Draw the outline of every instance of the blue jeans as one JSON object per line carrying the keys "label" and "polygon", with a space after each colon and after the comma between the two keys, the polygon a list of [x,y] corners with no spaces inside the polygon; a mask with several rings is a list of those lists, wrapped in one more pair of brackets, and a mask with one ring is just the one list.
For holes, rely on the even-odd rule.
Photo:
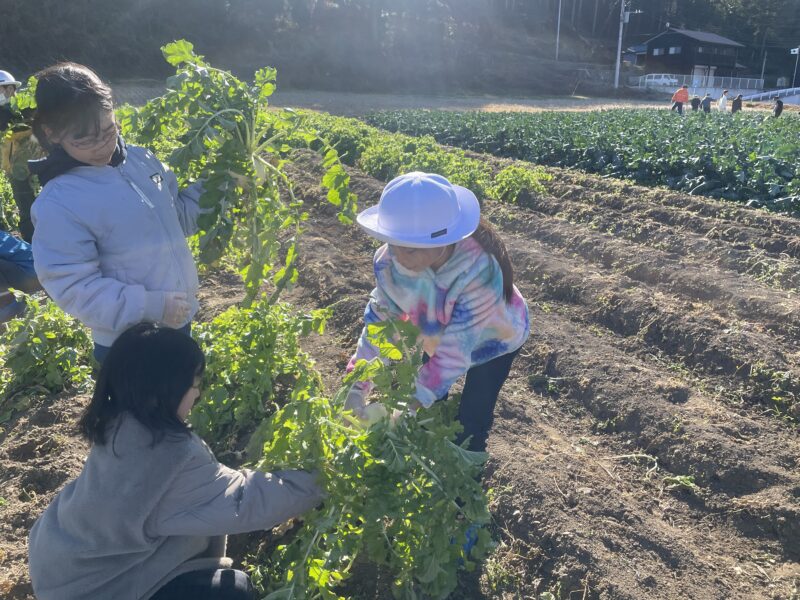
{"label": "blue jeans", "polygon": [[[467,373],[459,407],[458,419],[464,429],[455,440],[459,445],[469,437],[468,450],[485,452],[489,431],[493,423],[495,407],[499,393],[508,376],[514,359],[519,354],[519,349],[477,366],[470,368]],[[447,394],[438,400],[447,399]]]}
{"label": "blue jeans", "polygon": [[42,289],[32,267],[32,260],[30,267],[24,266],[4,258],[0,258],[0,291],[5,291],[12,288],[28,293],[33,293]]}
{"label": "blue jeans", "polygon": [[192,571],[182,574],[170,581],[156,592],[150,599],[154,600],[255,600],[255,592],[250,582],[248,575],[241,571],[232,569],[207,569],[209,570]]}
{"label": "blue jeans", "polygon": [[[95,343],[93,353],[95,359],[98,364],[102,365],[110,350],[110,347],[101,345]],[[178,330],[179,331],[186,334],[187,336],[191,336],[191,322]]]}

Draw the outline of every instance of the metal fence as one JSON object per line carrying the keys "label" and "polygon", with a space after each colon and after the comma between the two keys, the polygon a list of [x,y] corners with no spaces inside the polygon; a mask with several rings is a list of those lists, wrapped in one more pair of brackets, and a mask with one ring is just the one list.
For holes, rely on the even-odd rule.
{"label": "metal fence", "polygon": [[787,88],[749,95],[743,97],[744,100],[760,102],[758,101],[769,101],[776,97],[783,98],[787,98],[795,96],[800,96],[800,87],[793,88]]}
{"label": "metal fence", "polygon": [[655,73],[639,77],[639,87],[646,88],[676,88],[685,85],[696,90],[727,89],[731,91],[743,92],[750,90],[754,92],[764,90],[764,79],[731,77],[714,77],[708,76]]}

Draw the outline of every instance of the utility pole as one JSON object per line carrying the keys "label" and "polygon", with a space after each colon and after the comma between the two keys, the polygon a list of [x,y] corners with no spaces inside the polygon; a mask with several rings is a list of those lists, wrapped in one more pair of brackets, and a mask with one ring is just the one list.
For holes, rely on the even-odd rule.
{"label": "utility pole", "polygon": [[796,63],[795,68],[793,74],[792,84],[792,88],[796,87],[795,86],[795,82],[797,74],[798,62],[800,62],[800,47],[791,50],[791,53],[797,55]]}
{"label": "utility pole", "polygon": [[559,55],[560,28],[561,23],[562,1],[563,0],[559,0],[558,5],[557,25],[556,38],[555,60],[558,61]]}
{"label": "utility pole", "polygon": [[765,49],[764,53],[762,65],[761,75],[762,85],[763,86],[764,79],[765,73],[765,69],[767,57],[767,52]]}
{"label": "utility pole", "polygon": [[625,19],[625,0],[620,0],[620,15],[618,39],[618,43],[615,70],[614,89],[619,89],[619,80],[621,61],[621,57],[623,34],[623,30]]}

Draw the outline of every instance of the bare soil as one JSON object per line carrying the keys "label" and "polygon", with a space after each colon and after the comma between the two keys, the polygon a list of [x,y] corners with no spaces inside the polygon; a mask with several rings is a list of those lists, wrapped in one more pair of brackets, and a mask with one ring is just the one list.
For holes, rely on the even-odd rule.
{"label": "bare soil", "polygon": [[[497,96],[490,94],[438,94],[434,95],[414,94],[344,92],[309,90],[296,90],[279,88],[271,99],[272,106],[298,108],[322,111],[345,116],[359,116],[382,110],[421,109],[463,111],[468,110],[478,110],[488,112],[537,112],[554,110],[567,111],[584,111],[623,108],[670,108],[669,95],[665,93],[663,100],[658,100],[658,93],[652,93],[648,98],[611,98],[581,95],[565,96]],[[128,103],[138,106],[164,93],[164,82],[157,80],[126,80],[112,83],[116,104]],[[745,109],[772,111],[772,103],[745,103]],[[800,106],[786,104],[784,111],[789,112],[800,111]]]}
{"label": "bare soil", "polygon": [[[566,170],[548,169],[555,176],[542,195],[524,197],[517,206],[485,202],[484,214],[498,227],[515,264],[517,285],[530,304],[533,331],[501,393],[489,442],[490,461],[485,482],[492,498],[493,534],[499,545],[494,555],[476,574],[465,574],[455,598],[531,599],[548,590],[561,599],[797,599],[800,595],[800,438],[794,409],[776,412],[773,398],[797,396],[800,377],[798,298],[800,239],[797,220],[660,189],[650,189]],[[32,522],[62,485],[79,472],[86,449],[71,430],[86,398],[65,395],[41,400],[0,435],[0,594],[13,600],[31,599],[25,564],[25,539]],[[377,244],[357,229],[340,224],[318,184],[321,172],[317,158],[305,153],[290,167],[292,180],[311,211],[301,249],[300,280],[286,298],[305,309],[335,304],[335,314],[325,335],[306,342],[330,390],[337,386],[360,329],[364,304],[373,284],[371,257]],[[218,272],[204,275],[200,319],[209,319],[242,297],[241,286],[233,275]],[[376,203],[384,183],[351,168],[352,185],[362,207]],[[380,578],[363,572],[352,585],[358,598],[385,598]],[[504,161],[482,157],[499,169]]]}
{"label": "bare soil", "polygon": [[[306,90],[290,90],[278,89],[270,101],[273,106],[299,108],[323,111],[338,115],[357,116],[380,110],[421,108],[447,110],[467,110],[529,112],[549,110],[591,110],[619,108],[669,107],[668,103],[649,100],[601,98],[583,96],[523,97],[516,98],[507,96],[481,95],[441,95],[358,93]],[[129,103],[135,105],[140,105],[164,93],[164,82],[152,80],[119,81],[112,84],[117,104]]]}

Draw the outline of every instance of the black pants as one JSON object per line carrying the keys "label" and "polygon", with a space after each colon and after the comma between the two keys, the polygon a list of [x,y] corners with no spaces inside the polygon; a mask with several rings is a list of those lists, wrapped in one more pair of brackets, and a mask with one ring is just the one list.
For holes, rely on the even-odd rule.
{"label": "black pants", "polygon": [[255,600],[256,594],[250,582],[248,575],[241,571],[232,569],[209,569],[211,570],[192,571],[177,577],[158,590],[150,599],[154,600]]}
{"label": "black pants", "polygon": [[678,113],[682,115],[683,111],[683,103],[681,102],[676,102],[678,101],[674,102],[671,108],[671,110],[676,111],[676,109]]}
{"label": "black pants", "polygon": [[489,432],[493,423],[495,407],[499,393],[508,376],[514,359],[520,351],[516,350],[470,369],[467,373],[460,404],[458,418],[464,429],[455,441],[460,444],[469,437],[468,450],[485,452]]}
{"label": "black pants", "polygon": [[34,229],[31,218],[31,207],[36,197],[29,178],[23,179],[17,179],[10,177],[10,183],[19,214],[19,230],[22,237],[27,243],[31,242]]}

